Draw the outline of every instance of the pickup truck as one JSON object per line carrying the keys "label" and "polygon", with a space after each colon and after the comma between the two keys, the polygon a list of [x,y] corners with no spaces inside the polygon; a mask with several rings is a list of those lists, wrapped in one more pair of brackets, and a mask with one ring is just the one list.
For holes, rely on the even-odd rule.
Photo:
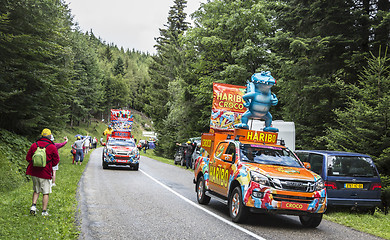
{"label": "pickup truck", "polygon": [[314,228],[320,224],[327,205],[327,196],[323,180],[319,175],[307,169],[310,164],[305,165],[297,158],[295,154],[283,145],[277,145],[277,133],[240,129],[236,129],[231,133],[202,133],[200,155],[195,161],[194,180],[198,203],[207,205],[212,197],[228,205],[229,213],[233,222],[242,222],[246,219],[248,211],[261,213],[265,212],[298,216],[303,226]]}
{"label": "pickup truck", "polygon": [[134,141],[131,137],[130,131],[113,131],[107,142],[103,144],[104,146],[102,157],[102,165],[103,169],[108,169],[110,165],[127,165],[134,170],[138,170],[140,157],[139,151]]}

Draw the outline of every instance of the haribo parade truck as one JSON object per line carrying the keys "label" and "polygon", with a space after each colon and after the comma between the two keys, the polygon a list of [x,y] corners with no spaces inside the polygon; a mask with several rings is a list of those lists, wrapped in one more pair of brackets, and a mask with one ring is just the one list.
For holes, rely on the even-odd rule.
{"label": "haribo parade truck", "polygon": [[110,165],[123,165],[130,166],[131,169],[138,170],[140,157],[139,151],[134,141],[131,137],[131,132],[122,130],[114,130],[106,143],[103,150],[102,157],[102,165],[103,169],[108,169]]}
{"label": "haribo parade truck", "polygon": [[319,175],[307,169],[305,165],[285,145],[278,145],[278,133],[235,128],[233,132],[227,133],[202,133],[200,154],[195,163],[194,178],[195,190],[197,194],[197,201],[201,204],[208,204],[212,197],[228,205],[230,216],[233,222],[241,222],[245,220],[248,212],[284,214],[298,216],[303,226],[313,228],[317,227],[320,223],[327,206],[327,197],[324,183]]}

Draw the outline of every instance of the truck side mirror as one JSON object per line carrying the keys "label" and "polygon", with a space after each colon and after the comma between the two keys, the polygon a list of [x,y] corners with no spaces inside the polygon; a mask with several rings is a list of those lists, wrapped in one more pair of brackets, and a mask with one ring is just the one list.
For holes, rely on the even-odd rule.
{"label": "truck side mirror", "polygon": [[311,164],[308,162],[303,162],[305,168],[310,170],[311,168]]}
{"label": "truck side mirror", "polygon": [[221,157],[221,158],[223,161],[232,162],[232,155],[230,154],[223,154]]}

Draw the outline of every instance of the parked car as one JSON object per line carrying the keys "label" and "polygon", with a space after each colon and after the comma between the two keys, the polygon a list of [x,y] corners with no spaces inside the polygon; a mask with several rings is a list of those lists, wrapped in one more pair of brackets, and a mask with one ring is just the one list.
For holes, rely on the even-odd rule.
{"label": "parked car", "polygon": [[381,182],[379,174],[375,165],[370,156],[363,154],[348,152],[313,150],[297,150],[296,153],[301,161],[310,163],[310,169],[320,175],[323,179],[327,190],[328,202],[328,207],[337,206],[345,206],[357,208],[374,213],[376,207],[381,206],[381,201],[380,197],[381,191]]}

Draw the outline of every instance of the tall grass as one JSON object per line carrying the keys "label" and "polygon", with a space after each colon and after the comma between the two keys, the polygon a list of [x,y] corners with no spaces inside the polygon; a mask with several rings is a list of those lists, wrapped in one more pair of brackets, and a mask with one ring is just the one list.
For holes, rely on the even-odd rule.
{"label": "tall grass", "polygon": [[[7,184],[14,183],[12,187],[0,185],[1,187],[0,191],[2,195],[0,202],[0,239],[77,239],[79,234],[78,224],[76,224],[77,204],[76,195],[79,181],[89,158],[89,154],[85,157],[83,165],[72,165],[72,156],[70,152],[71,146],[75,140],[74,135],[79,134],[100,137],[106,125],[99,123],[93,123],[92,125],[66,129],[58,132],[52,131],[56,139],[55,142],[63,142],[62,136],[68,136],[69,140],[68,144],[59,150],[60,158],[59,170],[57,171],[56,186],[52,188],[52,192],[49,197],[48,211],[51,216],[47,217],[41,216],[42,204],[42,194],[37,203],[38,214],[32,217],[29,212],[32,199],[32,182],[24,174],[27,164],[25,157],[28,149],[32,142],[8,132],[8,144],[2,138],[0,142],[0,160],[3,166],[0,169],[0,176],[8,176],[4,180]],[[18,154],[13,154],[15,148],[18,150]],[[11,161],[12,156],[18,160]]]}

